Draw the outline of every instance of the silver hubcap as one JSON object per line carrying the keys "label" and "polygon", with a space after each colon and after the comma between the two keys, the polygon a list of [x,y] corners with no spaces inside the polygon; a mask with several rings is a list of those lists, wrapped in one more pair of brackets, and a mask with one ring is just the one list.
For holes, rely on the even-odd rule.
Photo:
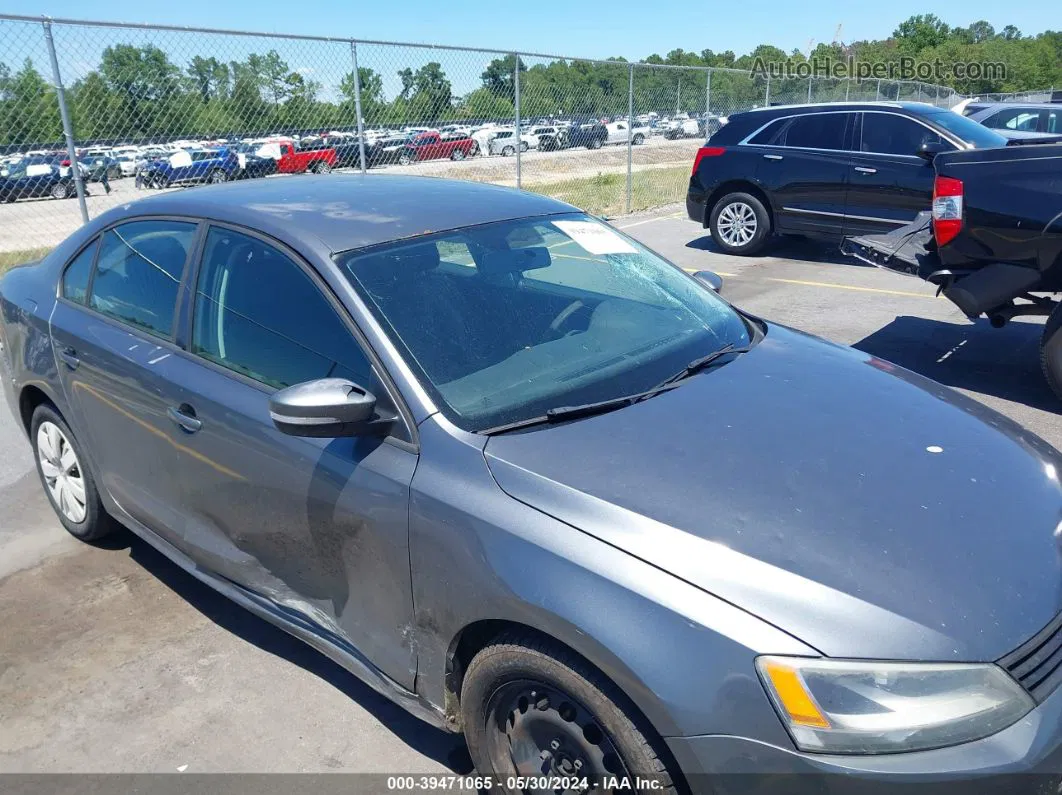
{"label": "silver hubcap", "polygon": [[725,242],[732,246],[742,246],[748,244],[756,234],[758,224],[755,213],[751,207],[743,202],[735,202],[724,206],[717,218],[717,228],[720,235]]}
{"label": "silver hubcap", "polygon": [[46,421],[41,424],[37,432],[37,453],[46,487],[63,516],[73,523],[80,523],[86,518],[86,501],[84,480],[79,460],[65,435],[55,424]]}

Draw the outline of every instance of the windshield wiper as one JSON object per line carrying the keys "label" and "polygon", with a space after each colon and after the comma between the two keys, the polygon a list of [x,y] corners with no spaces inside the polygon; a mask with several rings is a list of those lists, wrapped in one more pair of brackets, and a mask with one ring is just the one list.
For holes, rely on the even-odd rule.
{"label": "windshield wiper", "polygon": [[477,432],[484,435],[495,435],[517,429],[539,425],[566,421],[608,412],[627,406],[670,389],[673,385],[660,385],[644,392],[585,404],[557,407],[549,409],[541,415],[485,429]]}
{"label": "windshield wiper", "polygon": [[742,354],[750,351],[752,346],[737,347],[732,341],[711,353],[698,358],[687,364],[685,368],[659,384],[655,389],[660,389],[675,385],[686,378],[704,369],[725,355],[735,354]]}

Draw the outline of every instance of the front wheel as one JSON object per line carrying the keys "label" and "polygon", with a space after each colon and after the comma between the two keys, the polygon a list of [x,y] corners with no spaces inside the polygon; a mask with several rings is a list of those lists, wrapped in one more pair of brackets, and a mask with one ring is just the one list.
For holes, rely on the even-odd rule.
{"label": "front wheel", "polygon": [[56,199],[66,199],[70,194],[70,188],[68,183],[64,182],[57,182],[50,190],[50,195]]}
{"label": "front wheel", "polygon": [[636,134],[632,140],[632,145],[641,145],[644,141],[644,136],[641,134]]}
{"label": "front wheel", "polygon": [[507,145],[502,148],[501,152],[502,156],[507,156],[505,157],[511,156],[516,153],[514,147],[510,145]]}
{"label": "front wheel", "polygon": [[763,247],[770,233],[770,218],[764,206],[756,197],[746,193],[732,193],[721,198],[712,209],[709,221],[709,229],[714,242],[726,253],[740,255],[752,255]]}
{"label": "front wheel", "polygon": [[83,463],[84,457],[77,441],[62,417],[49,404],[41,404],[32,415],[30,434],[39,476],[45,492],[60,521],[68,532],[83,541],[91,541],[102,537],[114,530],[114,522],[105,512],[92,476]]}
{"label": "front wheel", "polygon": [[1042,333],[1040,344],[1040,357],[1041,369],[1048,384],[1058,398],[1062,400],[1062,304],[1057,304],[1049,317]]}
{"label": "front wheel", "polygon": [[450,158],[454,161],[459,161],[465,159],[465,154],[463,150],[459,148],[456,148],[452,150]]}
{"label": "front wheel", "polygon": [[595,138],[588,144],[588,148],[592,150],[597,150],[602,148],[603,143],[600,138]]}
{"label": "front wheel", "polygon": [[406,166],[410,165],[412,162],[412,157],[408,154],[404,153],[398,157],[398,161],[397,161],[399,165]]}
{"label": "front wheel", "polygon": [[526,142],[521,142],[520,147],[521,152],[527,152],[529,148],[529,144]]}
{"label": "front wheel", "polygon": [[[504,792],[520,792],[523,788],[509,785],[515,777],[559,777],[600,782],[605,777],[626,777],[632,783],[641,778],[645,792],[676,794],[661,742],[623,693],[599,672],[566,648],[531,634],[516,632],[501,636],[474,657],[465,673],[460,698],[462,723],[471,756],[479,774],[493,778]],[[563,791],[584,791],[580,785]]]}
{"label": "front wheel", "polygon": [[210,173],[209,182],[213,184],[218,184],[227,182],[229,178],[227,173],[220,169],[215,169]]}

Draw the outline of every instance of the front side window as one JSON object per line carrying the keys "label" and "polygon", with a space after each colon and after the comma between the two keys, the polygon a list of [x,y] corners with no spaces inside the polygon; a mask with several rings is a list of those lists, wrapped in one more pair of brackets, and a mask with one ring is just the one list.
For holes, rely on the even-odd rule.
{"label": "front side window", "polygon": [[861,147],[861,151],[871,153],[916,156],[923,143],[945,143],[940,135],[921,124],[903,116],[887,113],[864,113],[863,117]]}
{"label": "front side window", "polygon": [[588,216],[576,213],[494,223],[338,255],[339,265],[450,420],[466,430],[480,430],[541,415],[551,409],[645,392],[684,368],[691,361],[731,343],[740,347],[750,341],[750,330],[743,318],[720,298],[636,242]]}
{"label": "front side window", "polygon": [[104,233],[88,305],[96,310],[161,337],[172,336],[177,295],[184,268],[196,231],[195,223],[158,220],[145,220],[122,224]]}
{"label": "front side window", "polygon": [[337,313],[313,279],[287,255],[258,238],[216,226],[208,232],[197,284],[191,346],[192,352],[226,368],[278,389],[323,377],[344,377],[372,390],[374,386],[370,364]]}
{"label": "front side window", "polygon": [[804,148],[832,150],[845,150],[845,137],[847,121],[851,115],[846,113],[814,113],[801,116],[793,120],[782,134],[777,143],[782,146]]}
{"label": "front side window", "polygon": [[98,236],[90,243],[67,265],[62,278],[62,294],[64,298],[80,304],[84,303],[87,295],[88,285],[91,272],[99,242]]}

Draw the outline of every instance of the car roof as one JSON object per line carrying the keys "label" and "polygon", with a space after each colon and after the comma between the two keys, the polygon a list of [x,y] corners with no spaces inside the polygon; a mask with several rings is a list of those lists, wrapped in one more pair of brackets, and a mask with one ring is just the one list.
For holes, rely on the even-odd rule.
{"label": "car roof", "polygon": [[[844,110],[852,111],[889,109],[905,111],[911,113],[920,114],[945,110],[929,103],[917,102],[882,102],[848,102],[808,103],[773,106],[751,109],[742,113],[767,116],[772,115],[792,115],[794,111],[811,113]],[[731,116],[740,115],[735,113]]]}
{"label": "car roof", "polygon": [[290,244],[302,243],[317,250],[322,245],[332,253],[370,246],[429,233],[518,218],[572,212],[578,208],[549,197],[490,184],[425,177],[371,174],[330,174],[293,176],[233,182],[158,194],[115,209],[107,222],[144,214],[189,216],[246,226]]}
{"label": "car roof", "polygon": [[980,102],[978,103],[971,103],[968,107],[978,108],[978,110],[991,109],[996,110],[1010,108],[1043,110],[1041,109],[1057,110],[1062,109],[1062,105],[1058,103],[1038,102],[998,102],[992,103]]}

